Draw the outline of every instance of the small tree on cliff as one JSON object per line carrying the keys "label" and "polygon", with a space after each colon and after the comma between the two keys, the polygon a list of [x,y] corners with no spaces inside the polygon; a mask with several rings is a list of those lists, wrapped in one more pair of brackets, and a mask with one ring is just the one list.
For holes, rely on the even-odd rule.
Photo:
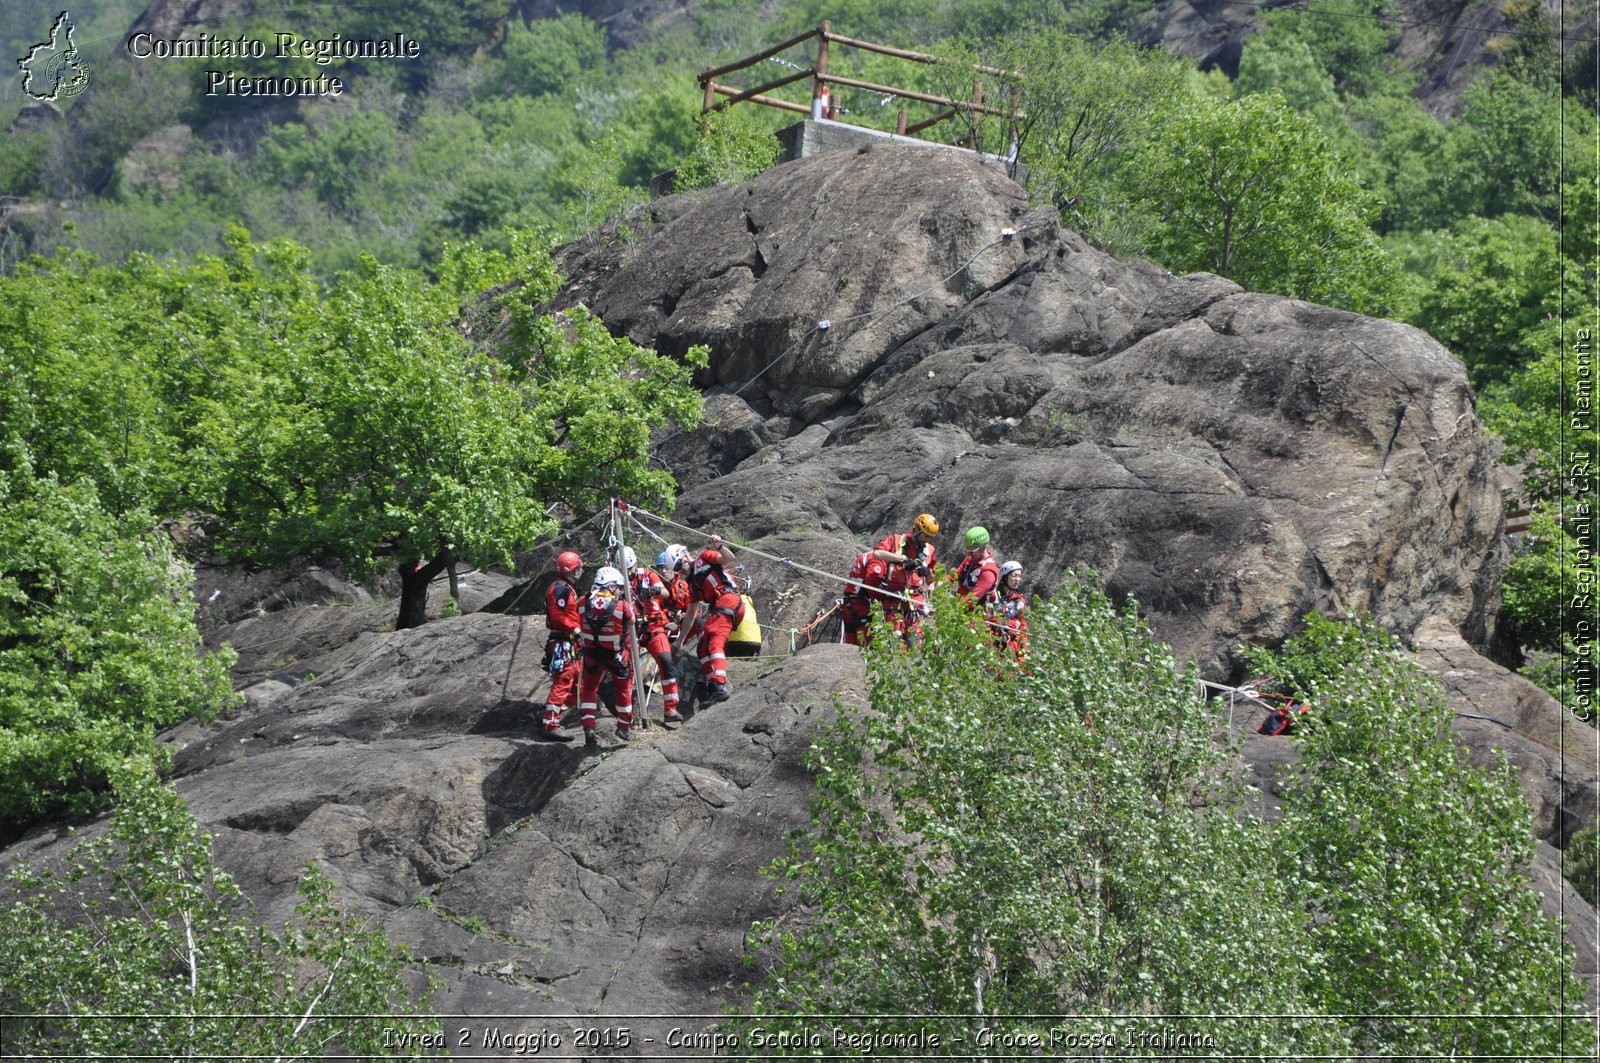
{"label": "small tree on cliff", "polygon": [[[690,350],[687,366],[613,336],[581,306],[558,316],[540,312],[557,287],[556,274],[542,242],[518,233],[508,255],[467,246],[448,251],[438,284],[367,259],[326,296],[303,305],[284,323],[300,336],[244,387],[221,449],[231,456],[217,468],[211,508],[222,515],[224,542],[235,555],[270,564],[303,555],[338,560],[360,571],[394,564],[403,582],[398,627],[423,623],[429,582],[452,563],[506,563],[514,551],[555,530],[546,505],[559,501],[583,510],[615,492],[666,503],[673,487],[669,473],[647,468],[649,431],[668,422],[689,429],[699,420],[700,398],[690,385],[691,365],[704,363],[704,349]],[[512,279],[520,280],[497,297],[511,318],[507,341],[499,353],[472,343],[457,325],[463,302],[474,303],[484,288]]]}
{"label": "small tree on cliff", "polygon": [[[1226,729],[1138,618],[1136,602],[1115,609],[1092,580],[1071,578],[1057,597],[1033,609],[1029,657],[1020,669],[942,592],[919,654],[886,637],[866,651],[871,711],[840,713],[810,753],[817,780],[810,830],[793,835],[788,856],[769,869],[802,903],[753,934],[769,976],[754,994],[748,1024],[789,1035],[776,1054],[813,1055],[807,1035],[839,1015],[883,1015],[861,1033],[940,1036],[943,1044],[1059,1055],[1115,1046],[1116,1057],[1176,1057],[1162,1029],[1208,1035],[1211,1058],[1582,1057],[1594,1044],[1561,925],[1544,917],[1526,871],[1534,847],[1524,802],[1507,768],[1475,769],[1452,744],[1440,692],[1372,629],[1323,621],[1264,668],[1309,689],[1314,701],[1279,825],[1256,819],[1217,733]],[[1009,1039],[984,1044],[980,1028]]]}
{"label": "small tree on cliff", "polygon": [[414,1059],[434,1056],[424,1046],[443,1044],[438,1022],[417,1016],[425,1001],[413,1002],[409,954],[386,940],[379,929],[336,908],[331,884],[311,865],[301,879],[297,922],[277,934],[259,927],[237,884],[214,864],[210,843],[176,791],[159,783],[149,762],[131,760],[113,769],[118,806],[105,833],[68,851],[59,867],[37,869],[21,864],[0,885],[0,1012],[6,1013],[6,1048],[28,1058],[320,1059],[330,1043],[359,1058]]}
{"label": "small tree on cliff", "polygon": [[[905,653],[897,638],[879,638],[866,653],[871,711],[858,714],[841,705],[837,722],[813,747],[810,762],[818,777],[810,831],[792,837],[790,855],[770,869],[801,896],[800,913],[756,928],[755,941],[776,953],[769,978],[752,1001],[753,1023],[799,1035],[815,1027],[818,1016],[880,1014],[872,1029],[910,1036],[924,1030],[971,1047],[980,1027],[1011,1037],[1050,1036],[1046,1026],[1072,1031],[1075,1047],[1046,1041],[1047,1055],[1082,1053],[1095,1035],[1113,1034],[1115,1047],[1173,1024],[1143,1014],[1306,1011],[1303,989],[1313,975],[1293,897],[1276,875],[1267,826],[1242,811],[1243,789],[1214,738],[1217,721],[1130,603],[1118,610],[1090,577],[1073,581],[1031,615],[1033,638],[1026,670],[996,651],[991,635],[941,590],[921,653]],[[1343,1045],[1322,1026],[1215,1019],[1204,1024],[1218,1054],[1279,1056],[1337,1051]],[[1170,1048],[1116,1053],[1171,1056]],[[1078,1015],[1073,1021],[1031,1019],[1043,1015]]]}

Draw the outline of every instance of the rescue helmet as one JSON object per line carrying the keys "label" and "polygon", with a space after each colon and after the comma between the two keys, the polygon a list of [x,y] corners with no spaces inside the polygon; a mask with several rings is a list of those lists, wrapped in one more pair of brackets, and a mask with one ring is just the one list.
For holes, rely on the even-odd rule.
{"label": "rescue helmet", "polygon": [[670,568],[675,567],[675,560],[670,548],[664,551],[659,554],[656,563],[656,568]]}
{"label": "rescue helmet", "polygon": [[721,552],[713,548],[706,548],[698,557],[698,563],[705,565],[721,565]]}
{"label": "rescue helmet", "polygon": [[939,534],[940,528],[936,519],[931,514],[923,513],[917,516],[913,522],[913,530],[925,536],[934,536]]}
{"label": "rescue helmet", "polygon": [[968,550],[977,549],[988,545],[990,541],[990,536],[986,528],[982,526],[975,526],[967,530],[964,539],[965,546]]}
{"label": "rescue helmet", "polygon": [[593,588],[597,591],[607,588],[621,589],[625,583],[623,576],[615,567],[606,566],[599,569],[595,577]]}
{"label": "rescue helmet", "polygon": [[583,569],[583,561],[577,552],[568,550],[559,554],[556,560],[556,567],[558,574],[565,577],[574,578],[580,575]]}
{"label": "rescue helmet", "polygon": [[687,548],[681,544],[668,544],[666,553],[670,558],[670,563],[675,567],[681,566],[687,562],[689,558],[689,554]]}
{"label": "rescue helmet", "polygon": [[1022,563],[1011,559],[1000,566],[1000,578],[1003,582],[1013,572],[1020,573],[1023,569]]}
{"label": "rescue helmet", "polygon": [[630,572],[637,567],[637,556],[633,548],[623,547],[622,552],[622,565],[623,571]]}

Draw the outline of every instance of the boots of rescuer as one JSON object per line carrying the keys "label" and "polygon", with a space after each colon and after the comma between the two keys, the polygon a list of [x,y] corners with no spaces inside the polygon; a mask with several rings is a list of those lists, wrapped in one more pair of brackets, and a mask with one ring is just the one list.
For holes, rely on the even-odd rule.
{"label": "boots of rescuer", "polygon": [[545,705],[543,714],[541,732],[541,737],[549,741],[563,742],[570,742],[574,740],[574,736],[563,729],[561,723],[564,712],[563,707],[556,705]]}

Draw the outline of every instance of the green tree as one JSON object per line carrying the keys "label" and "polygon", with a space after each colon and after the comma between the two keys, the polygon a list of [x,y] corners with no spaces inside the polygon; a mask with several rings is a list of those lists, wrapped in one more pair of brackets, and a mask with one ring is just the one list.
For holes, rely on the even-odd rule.
{"label": "green tree", "polygon": [[1276,94],[1247,96],[1225,105],[1194,104],[1137,163],[1142,204],[1161,219],[1152,240],[1155,251],[1173,271],[1210,270],[1254,290],[1274,292],[1364,312],[1385,310],[1398,296],[1389,262],[1368,224],[1375,208],[1374,198],[1354,181],[1311,118],[1294,110]]}
{"label": "green tree", "polygon": [[[840,1014],[939,1015],[943,1019],[878,1019],[874,1029],[972,1037],[979,1026],[1015,1036],[1049,1035],[1030,1015],[1074,1015],[1050,1024],[1086,1036],[1090,1031],[1149,1032],[1139,1013],[1302,1012],[1313,971],[1294,897],[1277,877],[1267,827],[1243,811],[1243,788],[1214,737],[1218,720],[1193,694],[1194,686],[1138,618],[1136,602],[1116,609],[1091,577],[1071,578],[1057,597],[1033,610],[1028,666],[1020,671],[998,653],[986,629],[941,588],[919,652],[906,653],[896,638],[884,634],[867,652],[870,711],[839,705],[837,722],[814,744],[809,763],[818,776],[810,829],[791,838],[790,854],[768,871],[797,893],[805,920],[764,923],[754,935],[771,960],[769,975],[750,1004],[763,1026],[797,1032],[811,1028],[812,1017]],[[1326,1027],[1215,1018],[1204,1024],[1221,1054],[1338,1051]],[[1131,1055],[1168,1055],[1170,1050],[1135,1048]]]}
{"label": "green tree", "polygon": [[1559,251],[1560,237],[1546,222],[1534,217],[1508,215],[1493,219],[1471,217],[1458,222],[1449,232],[1423,235],[1410,240],[1407,267],[1426,281],[1417,294],[1417,305],[1409,320],[1441,341],[1466,364],[1476,387],[1503,382],[1532,356],[1545,324],[1555,318],[1561,307],[1564,262]]}
{"label": "green tree", "polygon": [[[1583,987],[1573,976],[1571,950],[1559,922],[1541,915],[1541,898],[1527,874],[1536,849],[1528,808],[1510,763],[1474,768],[1452,738],[1451,713],[1436,682],[1399,656],[1392,639],[1369,624],[1343,624],[1311,616],[1309,629],[1285,647],[1299,661],[1313,710],[1298,729],[1299,761],[1282,783],[1284,807],[1278,830],[1284,880],[1309,917],[1309,936],[1322,971],[1309,988],[1317,1013],[1349,1015],[1355,1046],[1364,1056],[1433,1058],[1507,1055],[1528,1058],[1593,1051],[1594,1028],[1580,1016]],[[1256,654],[1264,671],[1274,668],[1270,655]],[[1318,659],[1324,667],[1304,669],[1304,661]]]}
{"label": "green tree", "polygon": [[1534,214],[1554,223],[1558,216],[1562,149],[1560,96],[1554,88],[1530,84],[1498,69],[1468,88],[1463,97],[1464,111],[1448,128],[1446,150],[1440,169],[1459,217],[1470,214],[1492,217],[1508,213]]}
{"label": "green tree", "polygon": [[135,512],[118,521],[102,509],[91,482],[62,485],[50,478],[33,480],[14,440],[0,463],[0,836],[8,836],[45,815],[88,812],[100,802],[111,767],[129,755],[162,756],[154,741],[155,732],[193,715],[206,718],[235,701],[228,675],[232,652],[200,656],[188,568],[173,559],[170,541]]}
{"label": "green tree", "polygon": [[1391,0],[1316,0],[1307,9],[1261,11],[1261,30],[1255,38],[1274,48],[1292,41],[1302,44],[1332,78],[1340,95],[1350,100],[1385,95],[1408,95],[1414,76],[1401,74],[1390,46],[1396,35],[1396,26],[1384,18],[1395,13]]}
{"label": "green tree", "polygon": [[567,93],[583,80],[596,78],[603,68],[608,46],[606,30],[581,14],[563,14],[554,18],[538,19],[526,25],[518,18],[510,19],[503,45],[504,60],[498,74],[489,81],[507,94],[539,95],[546,93]]}
{"label": "green tree", "polygon": [[1290,106],[1317,119],[1322,128],[1330,134],[1344,124],[1344,108],[1336,91],[1333,79],[1309,44],[1299,36],[1282,36],[1276,39],[1266,32],[1246,40],[1241,56],[1236,86],[1239,95],[1261,94],[1277,90]]}
{"label": "green tree", "polygon": [[733,108],[712,116],[692,149],[677,165],[674,191],[684,191],[740,182],[756,176],[771,166],[778,155],[779,145],[768,125],[751,112],[755,108]]}
{"label": "green tree", "polygon": [[312,864],[301,878],[297,921],[278,934],[260,928],[236,884],[214,863],[210,843],[176,791],[161,785],[149,764],[128,760],[114,770],[118,804],[105,833],[70,850],[62,867],[36,871],[24,864],[11,872],[0,892],[0,946],[8,960],[0,971],[0,1010],[6,1011],[6,1049],[38,1057],[320,1058],[328,1046],[369,1058],[424,1058],[423,1037],[443,1044],[438,1022],[417,1017],[427,999],[415,1000],[408,984],[410,957],[368,922],[342,912],[333,902],[333,886]]}
{"label": "green tree", "polygon": [[997,115],[982,116],[978,130],[971,115],[962,115],[969,136],[978,133],[986,149],[1004,155],[1010,153],[1014,135],[1018,160],[1027,167],[1030,197],[1062,208],[1088,200],[1099,208],[1113,160],[1132,151],[1153,137],[1187,97],[1183,66],[1166,54],[1121,40],[1098,44],[1055,28],[1033,28],[1023,33],[971,46],[948,46],[941,51],[939,88],[951,99],[973,99],[979,81],[989,106],[1004,110],[1014,104],[1019,116],[1014,122]]}
{"label": "green tree", "polygon": [[[446,249],[439,283],[367,260],[325,295],[283,310],[277,325],[296,339],[239,386],[239,410],[214,424],[215,450],[227,458],[217,464],[205,507],[218,515],[221,544],[230,554],[252,562],[280,563],[298,555],[335,559],[361,573],[393,564],[401,577],[400,627],[424,622],[428,583],[453,562],[508,563],[513,552],[554,529],[545,508],[558,500],[585,509],[616,493],[669,505],[671,474],[648,468],[648,434],[659,425],[694,426],[701,408],[689,376],[706,352],[693,348],[680,363],[614,337],[581,306],[556,316],[541,312],[557,285],[544,242],[528,234],[516,234],[508,254],[464,246]],[[507,344],[497,350],[474,346],[456,326],[463,305],[476,303],[484,287],[514,281],[497,299],[509,322]]]}

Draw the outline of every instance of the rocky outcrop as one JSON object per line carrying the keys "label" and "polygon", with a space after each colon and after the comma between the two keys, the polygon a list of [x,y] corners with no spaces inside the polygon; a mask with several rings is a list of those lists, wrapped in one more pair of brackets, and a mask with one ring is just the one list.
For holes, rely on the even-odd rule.
{"label": "rocky outcrop", "polygon": [[[686,486],[674,520],[737,534],[772,651],[831,601],[839,585],[799,567],[843,573],[855,551],[927,509],[940,515],[949,545],[969,523],[987,524],[1002,554],[1023,559],[1039,592],[1071,565],[1095,565],[1116,594],[1137,596],[1157,631],[1216,679],[1236,675],[1238,644],[1283,639],[1307,610],[1366,611],[1414,644],[1418,660],[1446,684],[1477,757],[1504,747],[1534,800],[1536,833],[1559,846],[1594,807],[1593,735],[1560,718],[1558,707],[1472,651],[1489,633],[1503,560],[1499,492],[1460,363],[1412,328],[1112,260],[1025,203],[1020,191],[992,169],[949,153],[878,149],[793,163],[741,187],[659,202],[633,221],[634,241],[592,240],[564,251],[569,302],[584,300],[614,327],[670,353],[710,343],[708,426],[655,444]],[[548,1026],[534,1015],[715,1015],[741,982],[740,946],[751,921],[782,910],[759,870],[806,819],[805,749],[835,703],[861,704],[866,682],[854,649],[818,644],[779,664],[734,661],[735,698],[621,747],[604,721],[602,751],[533,741],[533,717],[544,691],[537,585],[469,573],[463,604],[494,609],[392,632],[393,605],[311,566],[274,577],[206,571],[199,587],[210,641],[234,644],[246,704],[226,720],[169,731],[180,788],[216,842],[221,860],[275,923],[292,910],[294,880],[309,859],[322,863],[348,903],[377,914],[446,978],[442,1013],[525,1016],[499,1022],[506,1037]],[[1294,747],[1250,734],[1254,713],[1233,720],[1266,817],[1274,813],[1273,782]],[[1595,915],[1559,881],[1550,848],[1534,871],[1573,925],[1593,927]],[[59,853],[64,839],[43,831],[6,852],[4,862]]]}
{"label": "rocky outcrop", "polygon": [[[533,740],[542,638],[525,617],[479,614],[366,637],[330,673],[257,699],[218,725],[186,725],[169,732],[178,787],[215,842],[217,855],[274,926],[292,916],[295,881],[311,859],[327,869],[346,903],[383,917],[390,936],[408,943],[447,981],[437,1009],[456,1015],[701,1015],[708,1026],[743,979],[743,940],[751,921],[779,911],[773,888],[757,872],[782,852],[784,832],[805,826],[811,781],[803,758],[817,727],[842,703],[864,704],[864,675],[857,650],[840,646],[816,646],[765,674],[736,662],[737,696],[669,732],[659,724],[626,747],[617,744],[605,719],[603,752]],[[70,840],[43,831],[7,851],[0,862],[47,859]],[[551,1025],[527,1019],[499,1023],[504,1033]]]}
{"label": "rocky outcrop", "polygon": [[[653,207],[653,226],[636,247],[596,239],[566,254],[570,299],[584,301],[616,329],[670,354],[701,342],[712,347],[710,430],[662,439],[658,450],[686,483],[678,518],[690,525],[734,530],[753,540],[796,528],[827,534],[852,550],[930,510],[944,523],[947,555],[966,525],[986,524],[1001,555],[1022,560],[1046,592],[1066,567],[1087,564],[1102,571],[1113,593],[1138,597],[1160,635],[1218,679],[1237,673],[1237,645],[1285,638],[1307,611],[1370,612],[1385,626],[1407,634],[1432,614],[1449,619],[1472,641],[1487,639],[1497,600],[1502,517],[1491,461],[1461,364],[1427,335],[1409,327],[1243,290],[1214,275],[1174,278],[1145,264],[1121,264],[1059,227],[1051,211],[1028,212],[1021,190],[995,169],[953,154],[881,147],[865,153],[819,156],[777,168],[747,185]],[[819,606],[835,588],[817,585],[811,599]]]}

